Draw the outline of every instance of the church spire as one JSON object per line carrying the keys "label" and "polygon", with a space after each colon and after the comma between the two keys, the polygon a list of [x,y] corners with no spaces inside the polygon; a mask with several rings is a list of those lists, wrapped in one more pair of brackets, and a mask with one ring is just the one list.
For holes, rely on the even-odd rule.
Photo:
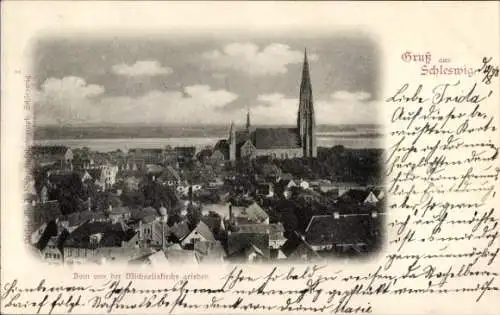
{"label": "church spire", "polygon": [[317,157],[316,138],[316,126],[313,102],[311,78],[310,77],[307,53],[306,48],[304,51],[304,59],[300,89],[299,103],[298,120],[298,128],[301,145],[303,149],[303,157]]}
{"label": "church spire", "polygon": [[307,51],[308,50],[304,49],[304,55],[303,68],[302,75],[301,88],[301,92],[306,89],[312,90],[310,77],[309,70],[308,59],[307,55]]}
{"label": "church spire", "polygon": [[236,130],[235,130],[233,121],[231,121],[228,143],[229,147],[229,157],[230,161],[234,161],[236,158]]}
{"label": "church spire", "polygon": [[250,108],[248,105],[247,110],[246,123],[246,127],[247,131],[250,130],[251,123],[250,122]]}

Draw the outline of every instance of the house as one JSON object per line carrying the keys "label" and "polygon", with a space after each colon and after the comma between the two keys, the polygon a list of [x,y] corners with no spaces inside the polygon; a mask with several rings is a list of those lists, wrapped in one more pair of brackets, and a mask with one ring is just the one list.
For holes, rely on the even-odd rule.
{"label": "house", "polygon": [[59,242],[59,237],[57,236],[51,236],[46,245],[43,249],[39,250],[45,262],[58,265],[63,263],[63,254],[62,247]]}
{"label": "house", "polygon": [[77,153],[75,151],[73,162],[74,169],[79,170],[84,170],[92,168],[96,167],[95,166],[95,162],[93,158],[90,154],[85,152]]}
{"label": "house", "polygon": [[188,146],[182,147],[183,146],[179,147],[175,147],[174,150],[176,153],[179,160],[185,161],[190,160],[194,158],[196,154],[196,147],[192,146]]}
{"label": "house", "polygon": [[208,241],[194,241],[194,251],[198,261],[205,263],[219,263],[224,261],[227,255],[227,254],[222,245],[219,241],[214,242]]}
{"label": "house", "polygon": [[182,241],[191,232],[187,223],[185,222],[181,222],[179,223],[174,225],[170,228],[171,234],[173,241],[178,242]]}
{"label": "house", "polygon": [[213,188],[218,187],[220,187],[224,185],[224,180],[223,182],[220,178],[216,177],[212,179],[208,182],[208,186]]}
{"label": "house", "polygon": [[247,224],[238,226],[235,231],[230,232],[231,235],[236,234],[263,234],[268,235],[268,241],[267,246],[272,249],[279,249],[286,242],[286,238],[284,236],[284,228],[282,223],[276,223],[272,224]]}
{"label": "house", "polygon": [[288,199],[291,197],[293,188],[299,186],[291,179],[281,179],[276,183],[275,188],[276,194],[285,198]]}
{"label": "house", "polygon": [[377,225],[371,216],[362,214],[344,215],[337,214],[331,215],[321,215],[312,217],[304,233],[304,240],[316,251],[330,250],[333,249],[343,251],[351,249],[362,250],[374,239],[373,232],[373,227]]}
{"label": "house", "polygon": [[79,174],[81,178],[82,183],[85,183],[89,181],[92,181],[93,179],[89,172],[86,170],[82,170],[84,171],[80,171]]}
{"label": "house", "polygon": [[204,208],[202,212],[203,213],[208,213],[203,215],[200,220],[206,224],[210,229],[210,230],[216,239],[220,239],[221,235],[225,232],[225,228],[222,217],[220,214],[213,212],[208,211]]}
{"label": "house", "polygon": [[212,152],[211,159],[215,161],[220,161],[221,157],[223,161],[225,161],[229,160],[229,144],[227,140],[223,139],[224,140],[219,140],[214,147],[213,151]]}
{"label": "house", "polygon": [[105,164],[98,167],[85,170],[91,177],[94,183],[98,186],[103,190],[107,190],[111,188],[116,182],[116,178],[119,170],[117,165]]}
{"label": "house", "polygon": [[180,184],[181,182],[181,178],[177,171],[171,166],[169,165],[163,169],[162,173],[158,176],[157,180],[161,183],[162,183],[168,186],[176,186]]}
{"label": "house", "polygon": [[295,232],[290,236],[281,248],[281,252],[285,255],[287,260],[294,261],[313,261],[320,260],[323,258],[317,254],[315,250],[305,240],[302,236]]}
{"label": "house", "polygon": [[73,167],[73,153],[71,149],[65,146],[31,146],[28,150],[28,159],[33,161],[37,165],[41,165],[49,163],[55,166],[60,169],[64,169],[71,170]]}
{"label": "house", "polygon": [[269,224],[269,216],[255,201],[248,206],[233,206],[231,203],[229,206],[229,218],[232,223],[236,225],[243,224]]}
{"label": "house", "polygon": [[[135,231],[128,229],[122,224],[115,224],[108,222],[91,222],[89,221],[81,225],[72,232],[69,235],[64,243],[64,259],[65,263],[81,263],[86,262],[98,255],[99,251],[96,250],[103,247],[123,247],[123,243],[128,241],[135,236]],[[124,246],[128,248],[131,246]]]}
{"label": "house", "polygon": [[248,261],[249,256],[256,256],[251,253],[254,252],[258,254],[260,260],[266,260],[270,258],[269,235],[265,233],[228,233],[227,244],[227,258],[229,261],[236,262],[243,260],[244,261]]}
{"label": "house", "polygon": [[164,248],[168,243],[168,238],[171,232],[170,227],[166,224],[166,220],[162,220],[162,218],[158,216],[146,216],[139,220],[139,224],[136,228],[138,235],[138,245],[142,247],[149,247]]}
{"label": "house", "polygon": [[127,207],[112,207],[110,204],[109,206],[107,215],[111,221],[116,223],[116,222],[129,220],[131,217],[131,210]]}
{"label": "house", "polygon": [[131,148],[128,152],[127,156],[129,160],[131,160],[136,164],[138,168],[142,169],[148,164],[158,164],[163,162],[164,158],[164,150],[160,148]]}
{"label": "house", "polygon": [[305,189],[306,190],[310,188],[310,186],[309,182],[306,181],[301,179],[298,184],[298,185],[301,189]]}
{"label": "house", "polygon": [[256,195],[260,197],[268,198],[272,198],[274,195],[274,186],[273,184],[268,182],[263,182],[265,183],[261,183],[257,184],[256,191]]}
{"label": "house", "polygon": [[202,221],[200,221],[194,229],[186,236],[181,240],[181,244],[184,248],[191,247],[193,246],[195,242],[203,241],[204,242],[214,242],[216,241],[214,236],[209,227]]}
{"label": "house", "polygon": [[100,166],[101,170],[101,176],[99,180],[99,181],[104,188],[105,189],[110,189],[116,182],[116,178],[119,170],[117,165],[107,164],[105,164]]}
{"label": "house", "polygon": [[369,190],[354,189],[350,189],[338,198],[338,202],[344,204],[355,204],[359,205],[364,204],[375,204],[380,200],[378,200],[373,192]]}
{"label": "house", "polygon": [[213,149],[209,147],[208,147],[200,150],[196,155],[197,160],[201,163],[205,163],[208,162],[212,154]]}
{"label": "house", "polygon": [[262,250],[258,247],[253,244],[252,244],[246,248],[243,253],[244,253],[245,260],[248,262],[252,262],[253,263],[267,261],[270,257]]}
{"label": "house", "polygon": [[139,189],[140,179],[135,176],[129,176],[124,179],[124,183],[125,187],[128,191],[138,191]]}
{"label": "house", "polygon": [[214,165],[224,165],[226,160],[228,159],[228,155],[230,155],[223,152],[225,151],[219,150],[213,150],[209,158],[209,162],[213,164]]}

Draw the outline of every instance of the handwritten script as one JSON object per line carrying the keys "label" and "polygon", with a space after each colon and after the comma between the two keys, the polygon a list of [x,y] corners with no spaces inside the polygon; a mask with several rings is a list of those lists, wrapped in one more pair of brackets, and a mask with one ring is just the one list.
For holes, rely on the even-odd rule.
{"label": "handwritten script", "polygon": [[498,210],[494,203],[500,171],[498,164],[498,128],[491,101],[496,92],[493,87],[498,74],[498,68],[491,57],[485,57],[474,66],[476,72],[473,77],[451,77],[437,83],[403,83],[385,98],[385,105],[391,109],[385,172],[387,177],[386,188],[389,198],[386,220],[387,250],[371,263],[358,274],[341,267],[334,270],[327,264],[265,266],[257,269],[234,265],[224,274],[211,274],[209,282],[181,279],[154,283],[137,279],[74,280],[71,286],[61,285],[57,279],[38,279],[33,283],[27,283],[15,278],[6,280],[1,289],[2,306],[6,312],[61,313],[129,313],[150,311],[154,313],[202,313],[208,310],[227,313],[255,311],[262,312],[304,312],[342,314],[377,312],[375,300],[389,302],[397,296],[459,296],[462,301],[469,303],[480,303],[488,295],[498,295],[500,286],[495,266],[499,252]]}

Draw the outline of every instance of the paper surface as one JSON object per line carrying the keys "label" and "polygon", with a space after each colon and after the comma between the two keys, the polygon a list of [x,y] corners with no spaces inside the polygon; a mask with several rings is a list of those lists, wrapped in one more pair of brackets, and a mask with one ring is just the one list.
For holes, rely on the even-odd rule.
{"label": "paper surface", "polygon": [[[275,313],[470,314],[498,314],[499,286],[498,186],[499,44],[499,4],[495,2],[381,3],[229,3],[33,2],[5,2],[2,11],[2,101],[1,312],[8,314],[40,313],[113,314]],[[381,247],[365,259],[358,256],[300,263],[274,260],[261,263],[174,264],[151,266],[120,264],[49,265],[33,257],[24,242],[24,148],[32,136],[34,100],[40,100],[40,93],[65,100],[58,87],[71,87],[70,96],[89,96],[85,103],[67,102],[66,112],[51,112],[43,118],[50,123],[75,125],[81,120],[114,126],[144,119],[141,123],[175,125],[176,120],[197,123],[245,124],[246,104],[251,104],[256,124],[295,124],[305,48],[309,49],[309,62],[317,124],[381,124],[382,132],[381,145],[385,151],[383,180],[386,208],[377,215],[383,218]],[[171,54],[169,46],[178,50],[178,60],[191,60],[190,70],[177,77],[176,61],[158,63],[139,55],[143,51]],[[173,78],[154,88],[158,94],[147,96],[136,84],[153,84],[146,79],[130,80],[136,71]],[[342,67],[336,56],[350,54],[352,64],[367,62],[366,54],[375,65],[353,72],[347,66],[336,72],[327,67]],[[41,61],[40,43],[49,39],[61,44],[49,62]],[[159,117],[153,102],[166,100],[181,104],[172,114]],[[116,55],[113,63],[96,64],[105,54],[95,48],[98,43]],[[347,38],[363,38],[374,45],[350,50]],[[239,103],[240,111],[232,114],[230,107],[201,113],[207,107]],[[57,81],[37,82],[40,73]],[[104,79],[114,70],[118,78],[112,82]],[[246,79],[239,81],[230,75],[240,71]],[[316,133],[319,148],[325,139]],[[206,52],[201,64],[195,58]],[[88,72],[83,82],[76,79]],[[141,47],[150,41],[152,49]],[[91,109],[83,113],[77,106]],[[119,75],[130,78],[120,82]]]}

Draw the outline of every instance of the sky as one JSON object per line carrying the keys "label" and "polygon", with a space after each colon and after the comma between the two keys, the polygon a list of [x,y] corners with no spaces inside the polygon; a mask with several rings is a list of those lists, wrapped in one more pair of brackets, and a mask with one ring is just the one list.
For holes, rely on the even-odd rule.
{"label": "sky", "polygon": [[78,36],[70,37],[42,38],[36,44],[33,62],[35,83],[34,125],[104,125],[123,124],[166,125],[170,124],[193,125],[243,123],[249,108],[252,122],[257,125],[296,124],[300,81],[305,48],[308,54],[317,124],[374,124],[379,102],[379,52],[377,44],[367,36],[361,33],[303,34],[271,34],[266,36],[254,36],[250,33],[233,35],[215,34],[200,36],[192,34],[134,37],[113,36],[96,38]]}

